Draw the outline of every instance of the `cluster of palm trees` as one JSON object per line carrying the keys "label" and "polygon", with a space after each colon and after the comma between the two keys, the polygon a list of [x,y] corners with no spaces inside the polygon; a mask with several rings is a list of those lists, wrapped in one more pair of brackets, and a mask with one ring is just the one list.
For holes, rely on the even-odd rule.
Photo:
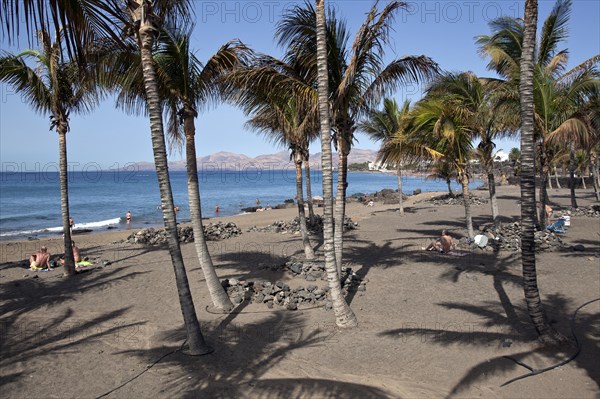
{"label": "cluster of palm trees", "polygon": [[[519,88],[524,26],[522,21],[511,17],[502,17],[490,21],[491,35],[477,37],[477,43],[482,54],[489,58],[488,68],[497,74],[498,78],[481,78],[469,72],[455,73],[444,73],[436,77],[421,100],[411,107],[407,102],[400,109],[393,99],[386,99],[382,111],[372,111],[360,127],[364,132],[383,142],[379,155],[381,160],[396,163],[400,176],[402,162],[427,159],[433,163],[434,176],[447,180],[451,196],[450,181],[455,178],[462,184],[464,197],[468,199],[469,165],[475,161],[479,162],[487,177],[493,223],[497,224],[499,212],[495,192],[494,160],[496,139],[518,134],[521,122],[518,111],[520,106]],[[535,141],[535,160],[539,174],[541,210],[549,202],[546,186],[551,167],[567,157],[569,161],[572,206],[577,208],[574,173],[591,166],[594,184],[597,193],[598,157],[600,135],[598,126],[599,55],[566,72],[567,50],[558,48],[567,35],[567,25],[571,8],[571,0],[559,0],[544,23],[538,45],[535,49],[534,85]],[[468,236],[474,236],[468,201],[464,201]],[[546,226],[545,215],[542,211],[538,225]],[[513,154],[513,158],[519,158],[520,154]]]}
{"label": "cluster of palm trees", "polygon": [[[218,101],[228,101],[242,108],[249,118],[246,125],[287,148],[296,167],[298,207],[305,257],[311,260],[315,255],[307,230],[303,193],[303,165],[306,179],[310,177],[308,144],[320,136],[323,174],[323,252],[336,321],[341,328],[357,325],[356,317],[343,298],[340,286],[343,256],[343,222],[345,217],[347,162],[358,129],[383,142],[379,158],[397,164],[400,212],[403,216],[401,181],[403,164],[425,159],[432,161],[437,172],[449,182],[455,177],[462,185],[468,236],[474,237],[468,190],[471,160],[477,158],[487,173],[494,223],[498,222],[493,163],[496,139],[522,130],[523,262],[525,278],[535,283],[535,257],[532,246],[535,209],[535,167],[538,163],[542,204],[548,201],[545,184],[554,157],[566,144],[571,158],[570,171],[573,178],[578,151],[584,151],[597,170],[600,145],[598,109],[598,56],[565,73],[567,51],[556,48],[565,36],[571,0],[560,0],[546,21],[537,48],[532,19],[500,18],[491,22],[492,35],[477,38],[481,52],[490,58],[489,67],[499,78],[480,78],[469,72],[443,74],[436,63],[426,56],[408,56],[384,62],[395,14],[408,4],[392,0],[380,9],[376,2],[351,41],[346,25],[323,0],[294,6],[277,25],[276,37],[284,52],[282,59],[256,53],[237,40],[225,44],[203,66],[190,48],[190,27],[191,4],[190,0],[56,1],[0,2],[3,31],[12,39],[19,33],[19,17],[24,14],[27,32],[39,32],[41,51],[28,50],[16,55],[3,53],[0,58],[0,79],[24,94],[35,110],[51,115],[51,129],[58,131],[60,147],[61,198],[67,275],[75,274],[69,226],[66,137],[71,113],[88,112],[108,93],[115,94],[118,106],[129,112],[146,114],[150,119],[151,139],[168,242],[191,354],[202,354],[211,351],[201,335],[178,239],[172,193],[167,166],[167,137],[174,146],[185,142],[189,200],[196,250],[215,307],[228,312],[233,306],[218,279],[204,240],[195,150],[195,119],[201,109]],[[409,101],[400,106],[390,97],[401,84],[420,81],[431,82],[425,96],[411,107]],[[338,149],[338,176],[334,207],[331,143]],[[537,2],[528,0],[526,11],[537,13]],[[314,218],[308,179],[309,221]],[[384,110],[376,109],[383,99]],[[526,297],[536,297],[526,290]]]}

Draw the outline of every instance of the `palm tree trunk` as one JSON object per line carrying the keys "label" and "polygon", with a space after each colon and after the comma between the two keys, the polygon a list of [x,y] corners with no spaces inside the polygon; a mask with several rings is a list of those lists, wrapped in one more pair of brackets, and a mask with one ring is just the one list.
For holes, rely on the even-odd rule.
{"label": "palm tree trunk", "polygon": [[358,323],[355,315],[344,299],[341,288],[339,275],[336,266],[334,247],[333,226],[333,197],[330,118],[329,113],[329,92],[326,39],[326,26],[324,0],[316,0],[317,36],[318,97],[321,134],[324,209],[323,224],[325,266],[337,327],[355,327]]}
{"label": "palm tree trunk", "polygon": [[400,162],[399,162],[397,166],[397,172],[398,190],[399,212],[399,216],[404,216],[403,197],[402,188],[403,190],[402,181],[402,166]]}
{"label": "palm tree trunk", "polygon": [[338,165],[338,172],[337,191],[334,216],[335,220],[334,237],[334,244],[336,260],[336,266],[341,279],[342,274],[343,254],[343,236],[344,230],[343,226],[345,215],[346,189],[347,183],[347,161],[348,147],[342,133],[341,137],[338,141],[339,160]]}
{"label": "palm tree trunk", "polygon": [[561,185],[560,185],[558,173],[556,165],[555,167],[554,165],[555,182],[556,185],[558,189],[561,189]]}
{"label": "palm tree trunk", "polygon": [[534,232],[534,216],[536,212],[535,192],[534,129],[534,99],[533,86],[534,63],[533,59],[534,53],[537,18],[537,0],[526,0],[525,7],[525,28],[521,64],[520,94],[521,134],[521,202],[522,236],[521,243],[524,293],[529,315],[542,341],[551,340],[558,335],[548,323],[544,314],[537,284]]}
{"label": "palm tree trunk", "polygon": [[593,186],[597,202],[598,201],[600,201],[600,193],[598,179],[598,158],[594,157],[592,161],[592,166],[591,171]]}
{"label": "palm tree trunk", "polygon": [[451,188],[451,181],[448,177],[448,179],[446,179],[447,186],[448,188],[449,196],[453,198],[454,196],[454,194]]}
{"label": "palm tree trunk", "polygon": [[582,187],[585,191],[587,188],[585,181],[585,177],[583,173],[581,175],[581,179]]}
{"label": "palm tree trunk", "polygon": [[578,208],[576,197],[575,188],[575,184],[576,184],[574,175],[576,167],[575,162],[575,144],[573,141],[570,143],[569,166],[569,184],[571,201],[571,205],[572,209]]}
{"label": "palm tree trunk", "polygon": [[296,182],[297,202],[299,222],[302,238],[305,257],[310,260],[315,258],[314,252],[309,237],[304,206],[302,179],[302,159],[301,155],[296,153],[294,156],[294,161],[296,169]]}
{"label": "palm tree trunk", "polygon": [[138,32],[138,36],[145,89],[147,99],[155,166],[158,181],[168,246],[174,270],[180,305],[187,333],[187,340],[190,354],[196,355],[209,353],[213,351],[204,340],[196,314],[182,255],[179,243],[172,193],[168,171],[167,156],[156,72],[152,55],[152,48],[156,31],[149,21],[148,13],[135,10],[136,16],[141,14],[142,18]]}
{"label": "palm tree trunk", "polygon": [[493,171],[488,171],[487,176],[488,174],[488,187],[490,198],[492,217],[494,225],[498,226],[498,218],[499,214],[497,198],[496,192],[495,181],[495,177]]}
{"label": "palm tree trunk", "polygon": [[64,254],[63,274],[66,276],[71,276],[76,274],[75,268],[70,225],[69,221],[70,217],[68,191],[68,170],[67,153],[66,134],[68,127],[67,122],[60,122],[57,127],[57,129],[59,140],[59,159],[60,183],[61,205],[61,211],[63,228]]}
{"label": "palm tree trunk", "polygon": [[600,168],[600,159],[597,155],[596,157],[596,161],[595,162],[594,169],[596,176],[596,180],[599,187],[600,185],[600,172],[599,174]]}
{"label": "palm tree trunk", "polygon": [[465,170],[460,172],[463,195],[463,198],[465,210],[465,215],[468,233],[468,237],[473,238],[474,236],[474,230],[472,220],[471,208],[470,203],[469,183],[469,179]]}
{"label": "palm tree trunk", "polygon": [[549,198],[546,187],[547,187],[547,178],[548,174],[545,172],[546,168],[545,165],[541,167],[542,172],[541,170],[540,174],[541,180],[539,194],[541,204],[539,210],[540,208],[539,219],[540,229],[542,229],[546,226],[548,222],[547,217],[545,210],[545,206],[549,203]]}
{"label": "palm tree trunk", "polygon": [[307,156],[304,160],[305,173],[306,187],[307,200],[309,213],[309,218],[312,222],[315,218],[314,211],[312,194],[311,183],[310,168],[309,161],[309,157]]}
{"label": "palm tree trunk", "polygon": [[183,110],[185,115],[184,124],[184,130],[186,138],[186,160],[188,183],[188,197],[191,220],[194,233],[194,243],[198,259],[204,275],[211,298],[213,302],[214,306],[226,312],[230,311],[234,306],[221,283],[217,275],[208,249],[204,234],[202,219],[201,204],[198,179],[195,140],[195,128],[194,119],[197,113],[193,110],[188,108]]}

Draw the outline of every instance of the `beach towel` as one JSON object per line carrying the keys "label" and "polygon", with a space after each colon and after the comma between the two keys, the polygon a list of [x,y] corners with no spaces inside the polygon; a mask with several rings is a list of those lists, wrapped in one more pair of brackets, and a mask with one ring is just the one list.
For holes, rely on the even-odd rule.
{"label": "beach towel", "polygon": [[94,264],[88,261],[79,261],[81,262],[77,262],[75,266],[77,270],[78,269],[84,268],[90,266],[91,266]]}

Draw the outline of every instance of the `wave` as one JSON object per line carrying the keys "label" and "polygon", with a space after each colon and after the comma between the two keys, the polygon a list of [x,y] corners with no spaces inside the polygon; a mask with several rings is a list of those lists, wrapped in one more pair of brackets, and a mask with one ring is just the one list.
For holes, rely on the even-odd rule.
{"label": "wave", "polygon": [[[47,234],[50,233],[59,233],[63,231],[63,227],[61,226],[59,227],[52,227],[40,229],[32,230],[11,231],[7,232],[0,233],[0,237],[24,236],[25,235]],[[96,229],[113,225],[118,224],[122,221],[121,218],[115,218],[111,219],[95,222],[81,223],[75,225],[75,231],[79,230],[88,229]]]}
{"label": "wave", "polygon": [[100,227],[104,227],[112,225],[119,224],[122,220],[122,218],[112,218],[114,219],[110,219],[96,222],[82,223],[76,224],[75,229],[75,230],[80,229],[92,229]]}

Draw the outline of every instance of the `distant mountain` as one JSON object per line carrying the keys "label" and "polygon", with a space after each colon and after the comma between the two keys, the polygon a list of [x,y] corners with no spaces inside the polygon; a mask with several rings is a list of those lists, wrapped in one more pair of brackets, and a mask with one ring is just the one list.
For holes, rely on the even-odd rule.
{"label": "distant mountain", "polygon": [[[245,168],[276,169],[285,169],[293,167],[288,151],[283,151],[273,154],[260,155],[252,158],[242,154],[221,151],[207,156],[197,158],[198,170],[203,170],[234,169],[241,170]],[[353,149],[349,156],[349,164],[354,163],[361,163],[372,161],[376,158],[376,151],[359,149]],[[185,160],[174,161],[169,163],[169,170],[174,171],[186,171],[186,164]],[[144,171],[149,171],[154,170],[154,164],[150,162],[138,162],[133,165],[137,170]],[[312,168],[320,168],[321,162],[321,153],[311,154],[310,162]],[[339,160],[337,153],[333,153],[333,163],[336,168]],[[131,170],[131,164],[128,169]]]}

